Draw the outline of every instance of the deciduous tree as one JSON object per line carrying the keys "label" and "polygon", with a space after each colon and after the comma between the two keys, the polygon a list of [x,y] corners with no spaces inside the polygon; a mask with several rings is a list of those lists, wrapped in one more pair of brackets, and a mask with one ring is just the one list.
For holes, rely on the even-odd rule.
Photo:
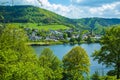
{"label": "deciduous tree", "polygon": [[45,80],[61,80],[62,76],[62,69],[61,65],[62,65],[60,60],[53,54],[52,50],[48,49],[50,48],[45,48],[40,55],[39,60],[39,62],[40,66],[44,68],[44,74]]}
{"label": "deciduous tree", "polygon": [[38,62],[38,60],[31,47],[26,45],[27,36],[26,36],[25,32],[21,29],[11,26],[7,26],[3,31],[1,35],[0,36],[0,80],[44,80],[43,71],[42,73],[43,69],[44,68],[39,67]]}
{"label": "deciduous tree", "polygon": [[89,58],[85,50],[79,46],[77,46],[75,47],[63,57],[63,67],[64,71],[63,76],[64,74],[63,80],[84,80],[84,76],[87,75],[88,75],[89,71],[89,69],[90,63]]}
{"label": "deciduous tree", "polygon": [[94,52],[92,56],[93,56],[96,61],[97,59],[99,63],[102,63],[108,66],[111,66],[115,68],[117,72],[117,79],[120,79],[120,26],[115,26],[107,30],[105,35],[103,36],[101,40],[101,44],[102,46],[100,50]]}

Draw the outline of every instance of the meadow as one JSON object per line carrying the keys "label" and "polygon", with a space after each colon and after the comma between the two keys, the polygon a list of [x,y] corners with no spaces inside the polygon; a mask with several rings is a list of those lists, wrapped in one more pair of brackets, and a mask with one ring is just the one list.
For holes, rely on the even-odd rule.
{"label": "meadow", "polygon": [[25,28],[35,29],[42,30],[47,30],[45,31],[50,30],[63,30],[68,29],[70,28],[64,25],[56,24],[48,25],[50,24],[46,25],[40,25],[37,23],[7,23],[8,26],[12,26],[11,25],[13,26]]}

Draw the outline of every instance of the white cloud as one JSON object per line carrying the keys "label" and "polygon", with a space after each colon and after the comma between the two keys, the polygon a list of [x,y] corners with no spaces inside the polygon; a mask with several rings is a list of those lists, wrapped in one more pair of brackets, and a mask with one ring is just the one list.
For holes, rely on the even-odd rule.
{"label": "white cloud", "polygon": [[70,12],[70,10],[68,6],[64,6],[60,4],[51,4],[47,1],[49,0],[43,0],[45,1],[41,0],[40,0],[43,6],[41,7],[49,10],[50,10],[64,16],[68,15],[66,13]]}
{"label": "white cloud", "polygon": [[[108,18],[115,17],[120,18],[120,14],[119,16],[120,11],[118,10],[119,8],[116,8],[119,6],[120,7],[120,2],[115,2],[107,4],[104,4],[98,7],[99,6],[95,7],[85,6],[80,6],[72,4],[68,6],[66,6],[59,4],[52,4],[48,2],[50,1],[46,0],[42,1],[44,0],[41,0],[41,1],[43,4],[43,8],[50,10],[59,14],[63,16],[65,16],[71,18],[80,18],[85,17],[83,18],[88,17],[110,17]],[[76,2],[81,2],[85,0],[83,0],[76,0]],[[75,0],[70,0],[73,1]]]}
{"label": "white cloud", "polygon": [[[115,12],[113,13],[116,14],[117,13],[118,15],[119,11],[115,10],[118,8],[116,7],[120,5],[120,2],[114,2],[116,3],[102,5],[101,7],[90,8],[89,10],[91,14],[95,14],[104,15],[104,14],[107,10],[107,13],[109,10],[110,13],[107,14],[111,14],[111,12]],[[120,17],[120,16],[119,15],[119,17]]]}

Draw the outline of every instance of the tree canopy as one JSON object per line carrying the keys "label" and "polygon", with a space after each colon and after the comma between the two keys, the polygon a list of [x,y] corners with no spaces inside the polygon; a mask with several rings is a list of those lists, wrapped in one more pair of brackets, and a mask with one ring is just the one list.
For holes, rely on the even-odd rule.
{"label": "tree canopy", "polygon": [[32,48],[26,45],[27,37],[25,33],[22,29],[17,28],[13,26],[7,26],[3,31],[0,36],[0,79],[3,80],[44,80],[44,77],[42,73],[43,73],[43,68],[40,68],[38,65],[38,60],[36,56],[32,50]]}
{"label": "tree canopy", "polygon": [[48,49],[50,48],[45,48],[42,52],[39,57],[39,62],[40,66],[44,68],[44,74],[45,80],[61,80],[62,76],[62,69],[61,65],[62,67],[62,62],[56,57],[52,51],[53,50]]}
{"label": "tree canopy", "polygon": [[64,75],[63,80],[84,80],[85,73],[87,76],[89,72],[90,61],[89,63],[89,58],[87,54],[84,49],[79,46],[77,46],[75,47],[63,57],[63,64],[64,74],[63,72]]}
{"label": "tree canopy", "polygon": [[102,63],[108,65],[106,66],[111,66],[115,68],[116,71],[117,69],[117,79],[119,79],[120,77],[120,26],[118,25],[116,26],[114,26],[106,31],[106,34],[102,37],[101,42],[102,47],[101,48],[100,50],[94,52],[92,56],[93,56],[96,61],[97,59],[99,63]]}

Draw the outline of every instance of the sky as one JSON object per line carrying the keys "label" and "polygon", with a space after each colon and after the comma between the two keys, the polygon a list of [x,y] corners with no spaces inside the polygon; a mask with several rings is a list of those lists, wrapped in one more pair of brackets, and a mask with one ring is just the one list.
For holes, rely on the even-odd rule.
{"label": "sky", "polygon": [[[120,0],[14,0],[14,5],[32,5],[40,7],[51,11],[66,17],[74,19],[82,18],[95,17],[110,18],[120,18]],[[5,5],[11,5],[11,1],[13,0],[0,0],[0,4]],[[42,5],[40,4],[41,2],[42,4]],[[3,3],[6,2],[8,3]]]}

